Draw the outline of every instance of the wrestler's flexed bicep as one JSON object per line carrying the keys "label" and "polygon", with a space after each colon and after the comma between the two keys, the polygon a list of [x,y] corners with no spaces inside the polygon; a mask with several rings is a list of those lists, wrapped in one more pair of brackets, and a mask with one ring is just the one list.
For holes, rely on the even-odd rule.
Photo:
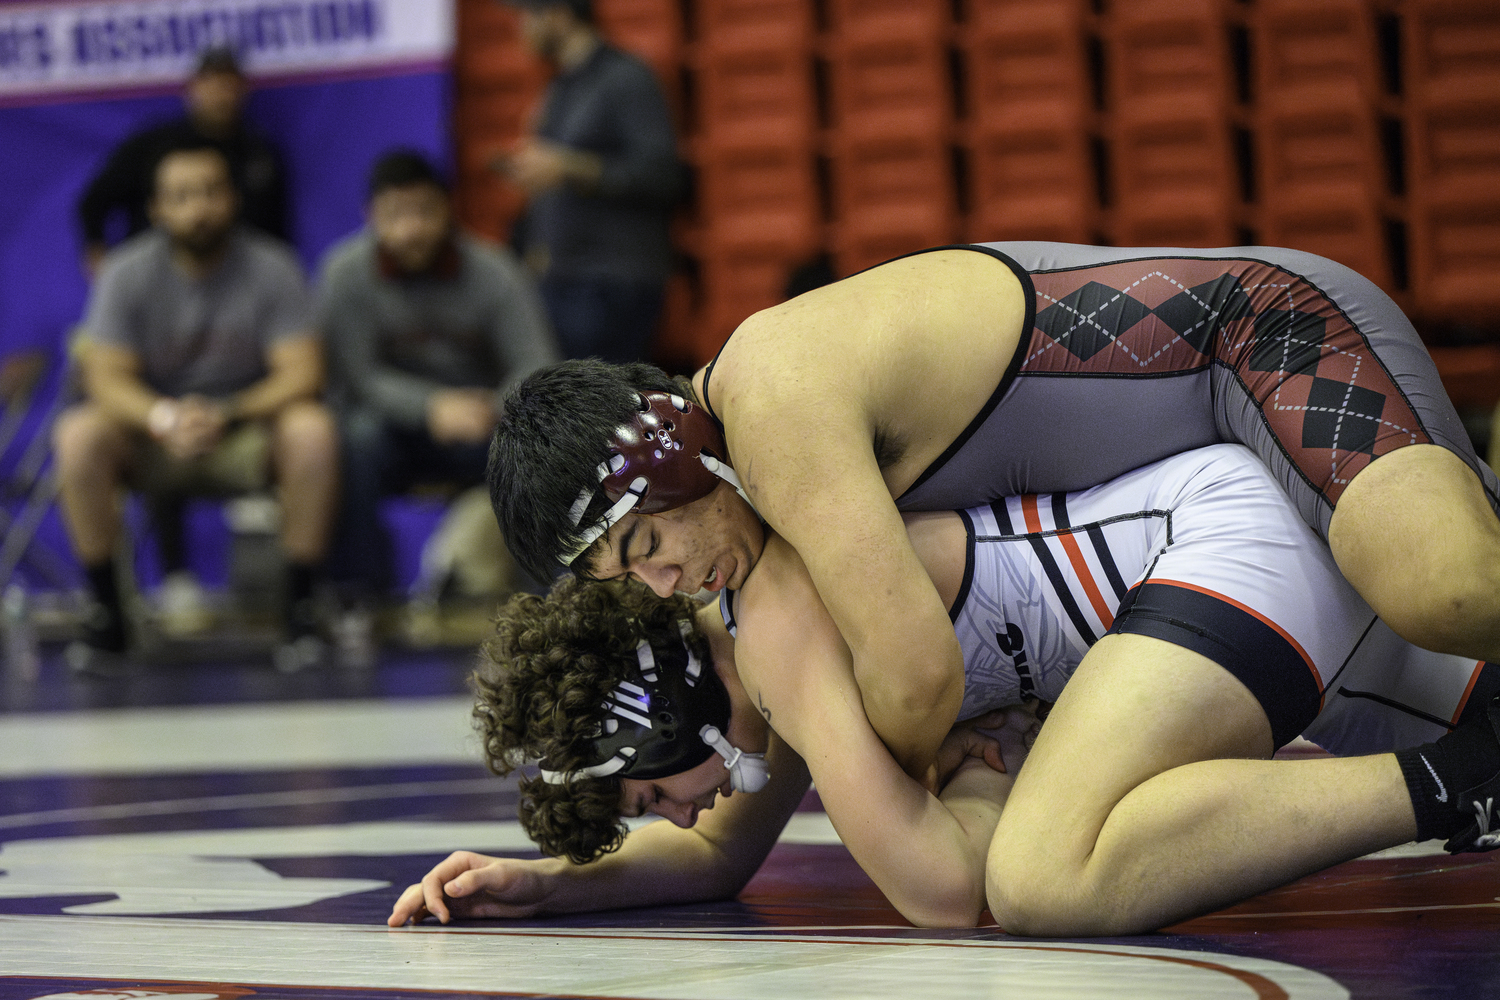
{"label": "wrestler's flexed bicep", "polygon": [[1025,308],[1019,283],[1005,266],[981,253],[940,251],[892,262],[754,316],[737,331],[717,361],[705,396],[724,422],[729,451],[756,509],[802,555],[821,598],[853,652],[854,669],[871,723],[909,774],[925,776],[938,742],[954,720],[962,691],[962,659],[944,608],[911,548],[892,500],[934,460],[989,398],[1018,337]]}
{"label": "wrestler's flexed bicep", "polygon": [[803,756],[833,825],[858,862],[900,911],[916,923],[932,926],[973,926],[983,905],[983,861],[989,837],[974,835],[977,818],[985,815],[992,830],[1003,798],[987,784],[957,793],[952,805],[933,796],[900,769],[877,737],[866,716],[861,692],[854,682],[849,651],[817,597],[796,553],[781,539],[772,539],[751,583],[740,594],[736,661],[746,691],[780,736]]}

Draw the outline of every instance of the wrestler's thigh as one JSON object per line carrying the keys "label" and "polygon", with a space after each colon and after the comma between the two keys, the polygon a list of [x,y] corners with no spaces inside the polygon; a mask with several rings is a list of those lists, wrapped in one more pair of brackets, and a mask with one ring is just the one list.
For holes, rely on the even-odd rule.
{"label": "wrestler's thigh", "polygon": [[1155,775],[1179,765],[1207,759],[1269,757],[1273,751],[1270,725],[1260,703],[1234,675],[1202,655],[1159,639],[1133,634],[1109,634],[1092,647],[1060,695],[1015,783],[1000,820],[991,849],[992,863],[999,852],[1021,864],[1040,863],[1079,868],[1085,863],[1110,812],[1127,793]]}
{"label": "wrestler's thigh", "polygon": [[1445,632],[1477,617],[1491,616],[1500,593],[1500,523],[1476,474],[1453,452],[1435,445],[1413,445],[1394,451],[1363,469],[1347,486],[1333,514],[1329,534],[1329,544],[1339,568],[1364,599],[1405,639],[1429,648],[1487,658],[1489,650],[1445,649]]}

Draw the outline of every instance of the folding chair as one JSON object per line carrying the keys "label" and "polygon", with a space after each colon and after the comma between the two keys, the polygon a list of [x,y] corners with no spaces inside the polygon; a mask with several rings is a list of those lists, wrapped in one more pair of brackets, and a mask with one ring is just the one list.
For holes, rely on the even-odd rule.
{"label": "folding chair", "polygon": [[[34,425],[31,436],[8,470],[0,463],[0,498],[0,532],[5,536],[0,548],[0,586],[6,585],[23,562],[43,580],[58,589],[71,589],[76,583],[76,574],[70,561],[36,537],[40,524],[58,491],[56,477],[49,463],[51,428],[65,401],[66,392],[59,387]],[[0,364],[0,397],[6,406],[0,418],[0,462],[4,460],[26,423],[28,415],[39,405],[38,392],[45,384],[49,358],[42,351],[13,354]]]}

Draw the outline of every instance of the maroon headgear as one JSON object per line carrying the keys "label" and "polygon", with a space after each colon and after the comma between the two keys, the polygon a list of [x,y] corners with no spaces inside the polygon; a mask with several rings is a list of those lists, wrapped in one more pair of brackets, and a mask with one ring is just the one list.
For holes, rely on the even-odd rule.
{"label": "maroon headgear", "polygon": [[597,468],[598,486],[583,488],[569,513],[576,527],[600,490],[612,503],[600,522],[586,529],[573,549],[562,557],[568,565],[630,511],[651,515],[685,506],[710,494],[722,478],[744,494],[727,460],[727,447],[718,425],[702,408],[678,395],[652,391],[639,394],[639,411],[633,420],[616,428],[610,443],[611,454]]}

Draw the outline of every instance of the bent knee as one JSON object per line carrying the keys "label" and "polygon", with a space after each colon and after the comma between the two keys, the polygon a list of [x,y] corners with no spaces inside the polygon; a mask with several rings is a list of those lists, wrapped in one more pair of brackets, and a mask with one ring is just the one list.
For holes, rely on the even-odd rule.
{"label": "bent knee", "polygon": [[1470,656],[1477,634],[1500,629],[1500,567],[1476,566],[1464,568],[1454,567],[1452,572],[1430,577],[1398,599],[1372,604],[1385,622],[1402,638],[1415,645],[1439,652]]}
{"label": "bent knee", "polygon": [[1019,853],[1007,852],[998,857],[993,851],[986,867],[986,900],[993,918],[1006,932],[1024,936],[1048,936],[1076,933],[1067,919],[1069,906],[1055,887],[1059,884],[1058,873],[1045,872],[1023,862]]}
{"label": "bent knee", "polygon": [[[996,923],[1009,934],[1034,937],[1070,937],[1127,934],[1151,929],[1137,925],[1137,918],[1119,900],[1111,901],[1108,893],[1090,890],[1084,871],[1065,871],[1047,863],[1029,864],[1022,854],[999,858],[992,854],[986,869],[986,902]],[[1031,860],[1038,860],[1042,855],[1030,855]]]}
{"label": "bent knee", "polygon": [[287,405],[277,415],[275,421],[275,433],[278,447],[298,455],[314,454],[320,457],[331,457],[336,448],[337,436],[334,418],[328,409],[318,402],[302,401]]}
{"label": "bent knee", "polygon": [[119,458],[129,443],[123,424],[107,415],[97,407],[86,404],[69,408],[58,417],[52,432],[52,444],[60,466],[65,471],[76,467]]}

